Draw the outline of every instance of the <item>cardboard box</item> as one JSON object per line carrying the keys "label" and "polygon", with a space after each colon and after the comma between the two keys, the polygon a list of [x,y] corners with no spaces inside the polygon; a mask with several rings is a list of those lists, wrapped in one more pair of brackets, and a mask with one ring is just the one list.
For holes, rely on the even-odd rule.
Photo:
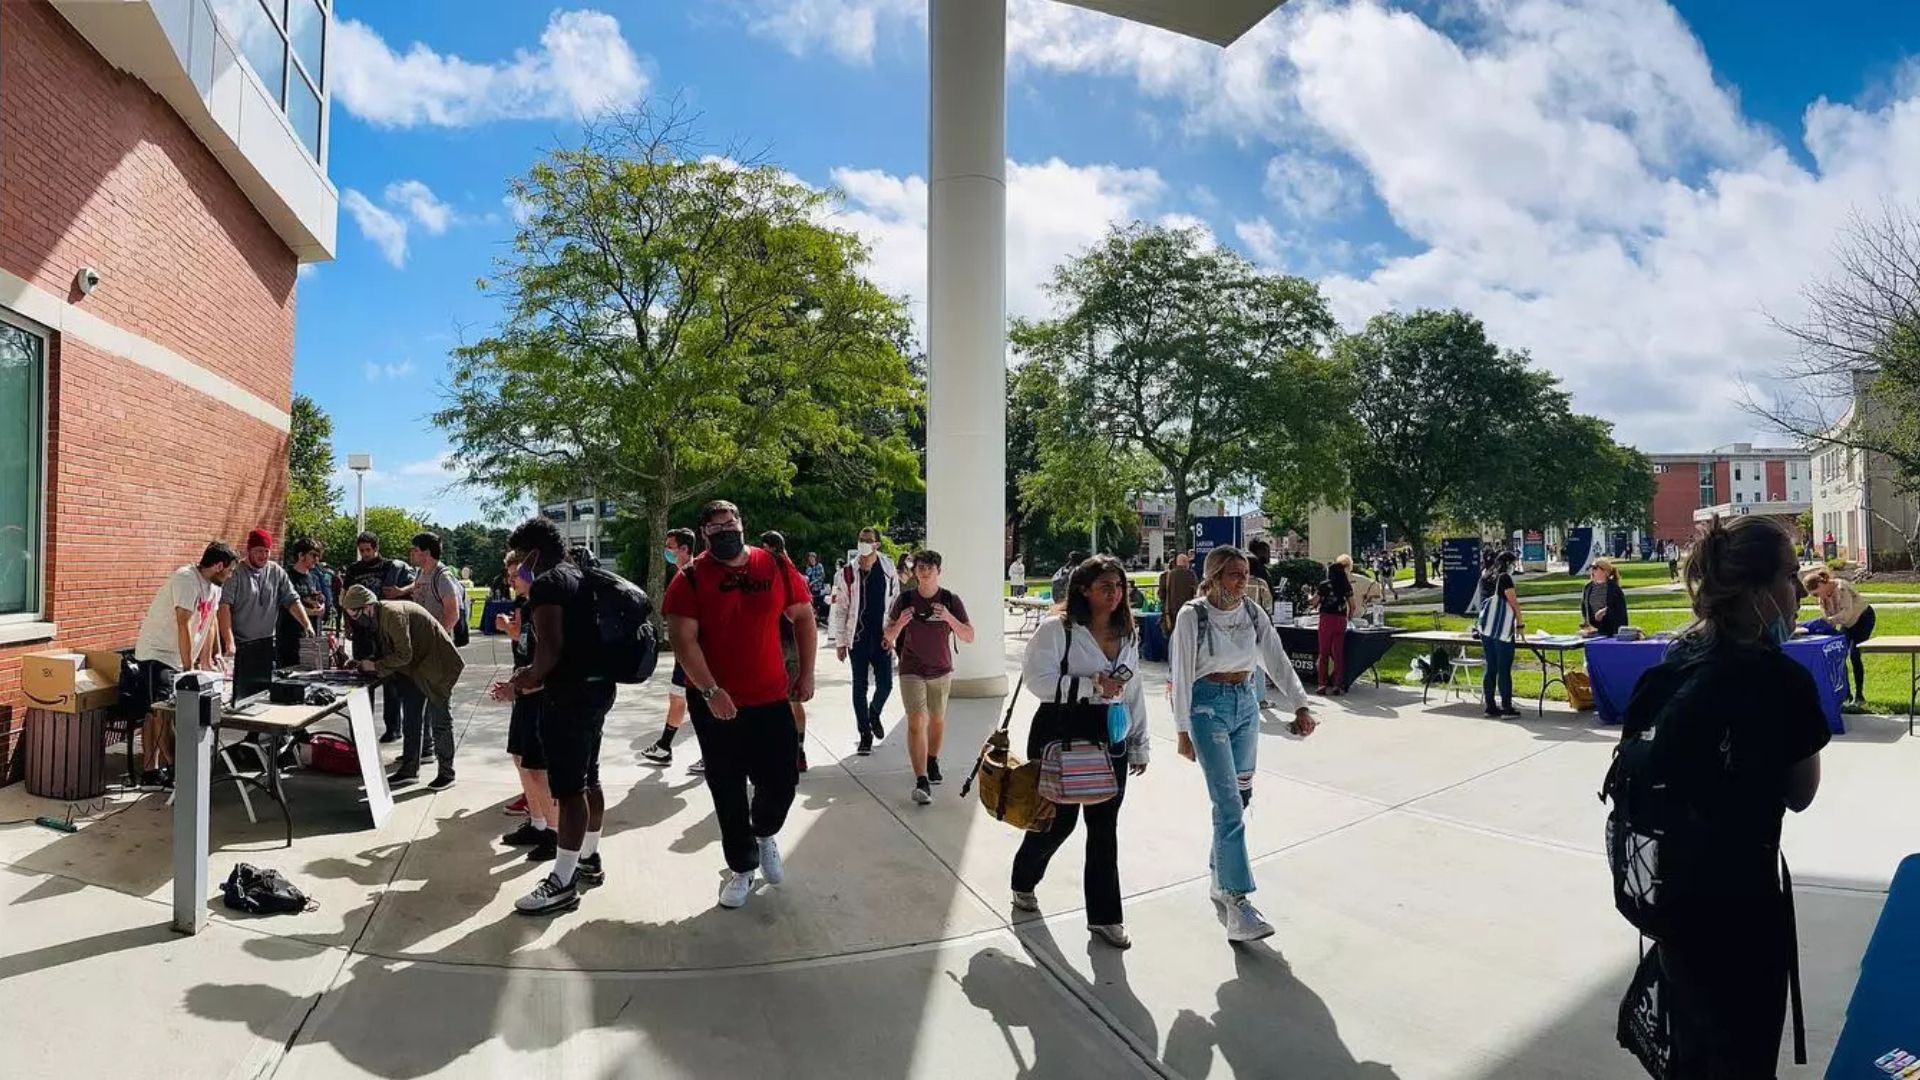
{"label": "cardboard box", "polygon": [[23,657],[21,673],[22,692],[27,706],[53,712],[70,713],[112,707],[117,703],[120,655],[113,651],[76,653],[65,649],[27,654]]}

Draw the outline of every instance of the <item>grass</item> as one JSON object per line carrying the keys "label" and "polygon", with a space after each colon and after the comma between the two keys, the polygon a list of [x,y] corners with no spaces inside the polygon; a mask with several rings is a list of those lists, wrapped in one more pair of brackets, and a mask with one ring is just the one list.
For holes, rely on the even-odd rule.
{"label": "grass", "polygon": [[[1870,710],[1877,713],[1904,715],[1908,706],[1909,662],[1904,656],[1864,656]],[[1467,618],[1433,613],[1388,613],[1389,624],[1405,630],[1467,630],[1471,624]],[[1378,664],[1383,681],[1405,684],[1412,659],[1429,654],[1431,646],[1404,644],[1394,646]],[[1894,609],[1877,612],[1875,637],[1920,635],[1920,609]],[[1528,632],[1568,635],[1578,630],[1578,610],[1567,612],[1529,610]],[[1515,664],[1514,679],[1516,699],[1536,699],[1543,679],[1533,655],[1523,650]],[[1692,621],[1689,611],[1647,611],[1633,617],[1633,625],[1645,631],[1678,630]],[[1565,701],[1564,689],[1556,685],[1547,693],[1550,700]],[[1802,608],[1801,621],[1817,616],[1817,608]],[[1570,667],[1583,666],[1572,652],[1568,658]]]}

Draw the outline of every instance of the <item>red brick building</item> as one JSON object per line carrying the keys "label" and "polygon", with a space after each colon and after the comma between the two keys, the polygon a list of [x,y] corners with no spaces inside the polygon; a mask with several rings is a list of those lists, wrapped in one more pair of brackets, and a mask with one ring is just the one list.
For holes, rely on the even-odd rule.
{"label": "red brick building", "polygon": [[[17,704],[20,653],[50,648],[99,649],[131,645],[149,602],[169,570],[194,559],[211,538],[237,542],[253,525],[278,530],[284,507],[298,264],[331,258],[338,198],[325,173],[324,51],[331,3],[206,0],[94,3],[83,0],[8,0],[0,5],[0,704]],[[10,734],[0,729],[0,765]]]}
{"label": "red brick building", "polygon": [[1700,454],[1649,454],[1655,471],[1656,491],[1651,511],[1654,540],[1691,544],[1696,528],[1716,514],[1725,517],[1759,514],[1781,518],[1790,524],[1811,506],[1812,479],[1810,455],[1802,450],[1758,448],[1745,443],[1725,446]]}

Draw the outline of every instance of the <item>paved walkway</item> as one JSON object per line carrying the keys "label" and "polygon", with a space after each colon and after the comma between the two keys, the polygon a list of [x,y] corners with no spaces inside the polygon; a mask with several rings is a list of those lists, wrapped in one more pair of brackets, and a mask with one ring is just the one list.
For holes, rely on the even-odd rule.
{"label": "paved walkway", "polygon": [[[7,1076],[554,1077],[991,1077],[1630,1078],[1638,1070],[1612,1042],[1614,1008],[1636,957],[1636,940],[1610,907],[1595,790],[1615,737],[1574,713],[1500,724],[1389,686],[1329,703],[1324,730],[1306,742],[1267,725],[1250,831],[1263,905],[1279,932],[1258,946],[1229,947],[1205,897],[1207,805],[1197,768],[1176,756],[1157,669],[1147,671],[1157,758],[1127,792],[1120,861],[1135,949],[1121,954],[1089,942],[1080,908],[1081,845],[1071,841],[1040,888],[1043,916],[1016,919],[1007,904],[1007,870],[1018,836],[956,798],[959,773],[1000,712],[996,701],[956,701],[945,759],[953,776],[930,808],[911,804],[903,738],[892,732],[873,758],[857,758],[844,672],[828,658],[808,738],[813,764],[784,837],[788,879],[732,913],[713,906],[722,867],[709,799],[686,767],[692,746],[664,771],[637,759],[663,715],[659,688],[626,693],[609,722],[602,767],[611,803],[604,851],[609,880],[573,913],[542,921],[514,915],[510,904],[544,873],[493,842],[513,822],[497,810],[514,792],[503,708],[476,698],[505,648],[486,638],[469,649],[458,786],[438,796],[412,789],[383,829],[366,831],[352,782],[298,774],[291,783],[298,838],[281,849],[275,825],[248,826],[231,792],[215,793],[213,879],[243,860],[284,870],[320,902],[310,914],[250,919],[216,908],[208,932],[186,939],[168,931],[170,817],[158,796],[119,801],[69,836],[29,825],[0,826],[0,1037]],[[1784,1075],[1819,1076],[1892,869],[1916,839],[1885,824],[1920,819],[1919,753],[1903,722],[1864,718],[1828,752],[1821,800],[1791,823],[1813,1067]],[[15,786],[0,790],[0,821],[62,811]]]}

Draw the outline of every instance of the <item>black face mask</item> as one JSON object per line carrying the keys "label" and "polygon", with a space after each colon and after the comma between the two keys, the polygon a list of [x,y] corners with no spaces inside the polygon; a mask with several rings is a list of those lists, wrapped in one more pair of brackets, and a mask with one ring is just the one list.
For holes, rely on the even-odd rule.
{"label": "black face mask", "polygon": [[710,552],[720,561],[730,561],[740,556],[744,549],[744,538],[741,530],[727,530],[707,535],[707,541]]}

